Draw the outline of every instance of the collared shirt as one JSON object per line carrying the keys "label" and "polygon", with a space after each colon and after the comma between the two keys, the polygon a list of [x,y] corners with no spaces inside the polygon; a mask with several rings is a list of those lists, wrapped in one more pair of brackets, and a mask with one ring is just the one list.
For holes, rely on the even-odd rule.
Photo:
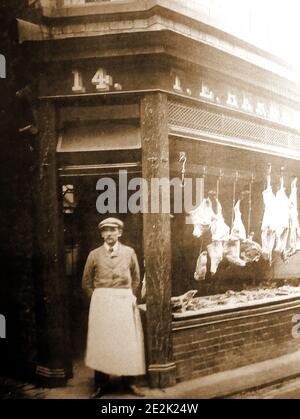
{"label": "collared shirt", "polygon": [[[118,240],[114,245],[115,246],[110,246],[105,242],[104,241],[104,246],[105,248],[112,256],[117,253],[119,245],[119,244]],[[112,251],[110,250],[111,248],[112,250]]]}
{"label": "collared shirt", "polygon": [[106,246],[104,245],[92,251],[88,256],[83,275],[82,286],[86,293],[91,296],[95,288],[131,288],[135,295],[140,283],[140,273],[138,261],[134,250],[131,248],[120,243],[114,246],[113,252],[109,252],[110,246]]}

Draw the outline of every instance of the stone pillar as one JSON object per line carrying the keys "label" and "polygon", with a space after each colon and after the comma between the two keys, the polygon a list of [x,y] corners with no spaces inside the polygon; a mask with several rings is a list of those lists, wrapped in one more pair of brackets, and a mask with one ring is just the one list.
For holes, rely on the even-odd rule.
{"label": "stone pillar", "polygon": [[[170,300],[171,296],[171,235],[170,214],[157,213],[151,214],[150,212],[144,214],[143,219],[144,253],[147,285],[147,315],[147,331],[148,369],[151,387],[166,387],[176,383],[175,373],[176,368],[173,359],[171,328],[172,317]],[[142,163],[143,167],[143,177],[150,187],[152,178],[169,178],[169,149],[167,95],[159,93],[154,93],[146,96],[142,99],[141,106]]]}
{"label": "stone pillar", "polygon": [[39,106],[38,113],[38,122],[39,132],[36,157],[37,161],[35,177],[35,191],[34,195],[35,205],[35,215],[36,269],[37,309],[38,347],[38,358],[36,374],[46,386],[63,386],[71,375],[71,361],[72,357],[70,352],[68,312],[68,291],[64,271],[63,220],[62,221],[61,192],[58,188],[56,161],[56,148],[57,140],[55,106],[50,102],[42,101]]}

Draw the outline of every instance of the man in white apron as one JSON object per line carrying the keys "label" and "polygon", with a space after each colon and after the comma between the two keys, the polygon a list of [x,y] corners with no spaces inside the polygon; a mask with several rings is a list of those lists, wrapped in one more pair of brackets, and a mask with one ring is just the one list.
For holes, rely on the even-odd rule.
{"label": "man in white apron", "polygon": [[84,290],[91,299],[89,315],[88,333],[86,357],[86,365],[95,370],[95,378],[96,390],[92,397],[101,397],[106,391],[109,380],[109,375],[120,376],[124,377],[130,391],[135,395],[141,397],[145,395],[135,384],[135,377],[146,373],[145,364],[144,339],[139,310],[136,303],[136,296],[140,283],[140,272],[137,257],[133,249],[120,243],[119,238],[121,237],[124,225],[122,221],[116,218],[107,218],[100,223],[99,227],[104,244],[100,247],[90,252],[84,270],[82,284]]}

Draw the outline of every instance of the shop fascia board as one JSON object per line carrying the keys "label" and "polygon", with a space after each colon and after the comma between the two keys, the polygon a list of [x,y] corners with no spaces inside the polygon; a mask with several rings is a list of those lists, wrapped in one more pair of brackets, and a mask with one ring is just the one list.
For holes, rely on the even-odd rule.
{"label": "shop fascia board", "polygon": [[[212,103],[202,99],[198,99],[187,97],[183,95],[169,91],[160,89],[151,89],[147,90],[141,90],[118,92],[92,93],[45,96],[39,96],[39,100],[44,101],[54,101],[63,106],[67,106],[71,107],[72,103],[76,102],[76,106],[94,103],[94,106],[100,106],[101,104],[110,105],[126,104],[137,105],[137,101],[146,95],[156,93],[162,93],[167,95],[170,100],[174,100],[194,106],[207,108],[217,112],[224,112],[229,115],[243,119],[251,120],[256,123],[267,126],[271,128],[279,129],[299,135],[299,131],[286,125],[272,121],[256,115],[251,115],[239,110],[230,108],[226,106]],[[219,137],[215,135],[208,136],[207,132],[200,135],[198,130],[187,129],[179,132],[177,126],[170,125],[170,135],[178,136],[180,134],[182,137],[191,135],[190,139],[201,138],[203,140],[207,137],[209,142],[215,142],[213,140],[221,140],[223,145],[228,145],[241,147],[243,145],[242,140],[235,138],[224,144],[224,139],[230,137]],[[300,153],[297,158],[286,154],[288,149],[284,149],[281,155],[282,149],[274,148],[274,153],[270,153],[270,149],[260,149],[256,151],[265,152],[282,157],[292,158],[300,160]],[[250,142],[248,142],[245,149],[250,149],[255,151],[253,147],[249,147]],[[257,146],[257,142],[252,144]]]}
{"label": "shop fascia board", "polygon": [[[291,97],[295,97],[296,93],[300,97],[300,80],[286,77],[282,74],[252,63],[229,51],[225,51],[217,45],[212,45],[204,41],[197,41],[174,31],[167,29],[156,31],[150,31],[146,29],[135,32],[125,32],[116,34],[112,33],[89,36],[84,32],[75,35],[44,41],[41,48],[42,54],[41,61],[61,61],[94,58],[99,58],[160,53],[164,52],[175,57],[220,71],[220,60],[222,60],[222,72],[230,76],[242,79],[246,82],[264,88],[267,83],[270,90],[277,94],[275,90],[282,85],[282,90],[286,90]],[[188,53],[191,49],[195,52],[192,56]]]}
{"label": "shop fascia board", "polygon": [[[150,37],[147,31],[138,33],[110,34],[100,36],[62,39],[58,40],[50,40],[40,46],[40,60],[44,62],[54,62],[103,58],[110,58],[130,56],[135,57],[143,55],[150,55],[157,56],[163,62],[164,57],[173,61],[174,66],[180,65],[182,69],[191,68],[190,64],[212,70],[236,82],[251,85],[257,92],[261,93],[262,89],[268,94],[274,95],[300,104],[300,85],[281,77],[276,74],[255,66],[248,62],[227,52],[219,50],[202,42],[198,42],[168,30],[152,32]],[[220,60],[223,64],[220,69]],[[193,55],[189,54],[192,49]]]}
{"label": "shop fascia board", "polygon": [[[266,69],[257,66],[241,58],[202,42],[200,43],[174,33],[172,33],[172,39],[169,43],[166,37],[165,46],[166,54],[178,60],[176,65],[180,66],[182,71],[186,71],[187,68],[191,69],[192,65],[220,74],[220,78],[226,78],[227,83],[243,84],[245,89],[251,87],[260,95],[263,89],[266,94],[271,94],[286,99],[290,102],[298,102],[300,105],[300,83],[293,80],[287,79],[277,74]],[[188,52],[193,51],[192,55]],[[220,68],[220,62],[223,64]]]}

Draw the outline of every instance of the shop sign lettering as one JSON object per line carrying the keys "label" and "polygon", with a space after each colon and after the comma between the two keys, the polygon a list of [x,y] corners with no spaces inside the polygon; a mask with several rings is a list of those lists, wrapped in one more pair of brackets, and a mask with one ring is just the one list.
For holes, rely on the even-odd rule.
{"label": "shop sign lettering", "polygon": [[[108,74],[104,68],[98,68],[91,80],[90,79],[89,83],[95,86],[95,91],[100,92],[107,92],[113,90],[111,89],[118,90],[122,90],[122,86],[118,83],[114,83],[112,76]],[[86,93],[85,81],[83,80],[82,73],[76,69],[72,71],[73,77],[73,81],[72,92],[77,93]]]}
{"label": "shop sign lettering", "polygon": [[200,98],[218,104],[245,112],[280,123],[295,127],[299,129],[300,112],[291,109],[267,99],[260,97],[255,98],[253,94],[245,91],[239,91],[238,88],[227,85],[219,86],[219,87],[212,81],[202,80],[197,92],[197,87],[186,86],[181,77],[173,71],[174,81],[173,90],[179,93],[188,93],[188,95]]}
{"label": "shop sign lettering", "polygon": [[232,92],[228,92],[226,104],[233,107],[237,108],[239,107],[236,95],[231,93]]}
{"label": "shop sign lettering", "polygon": [[177,76],[175,76],[175,82],[173,86],[173,89],[176,91],[181,93],[183,90],[181,85],[181,81],[179,77]]}
{"label": "shop sign lettering", "polygon": [[5,79],[6,77],[6,60],[4,55],[0,54],[0,78]]}
{"label": "shop sign lettering", "polygon": [[214,94],[212,90],[211,91],[207,84],[203,83],[202,84],[202,85],[200,93],[200,97],[212,100],[214,100]]}
{"label": "shop sign lettering", "polygon": [[[216,81],[203,78],[200,83],[196,80],[190,80],[185,76],[172,71],[172,84],[168,85],[177,93],[202,99],[206,101],[251,114],[296,128],[300,130],[300,112],[294,109],[262,96],[256,96],[250,92],[231,85],[221,84]],[[83,94],[87,92],[102,92],[123,91],[123,86],[103,67],[96,68],[89,76],[85,71],[76,68],[72,70],[72,92],[78,94]],[[5,58],[0,55],[0,77],[5,76]]]}
{"label": "shop sign lettering", "polygon": [[253,106],[250,101],[248,97],[245,94],[243,97],[242,108],[245,112],[249,112],[252,113],[253,111]]}

